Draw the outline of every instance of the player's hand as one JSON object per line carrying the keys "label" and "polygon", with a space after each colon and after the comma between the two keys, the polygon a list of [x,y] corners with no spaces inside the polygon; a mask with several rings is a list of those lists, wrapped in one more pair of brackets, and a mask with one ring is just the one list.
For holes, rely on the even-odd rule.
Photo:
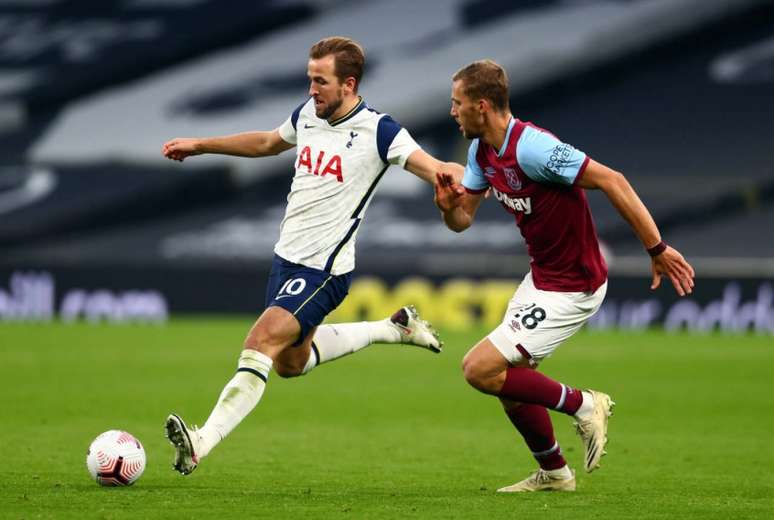
{"label": "player's hand", "polygon": [[202,153],[199,148],[199,139],[191,138],[175,138],[165,143],[162,148],[162,154],[169,159],[182,162],[187,157],[200,154]]}
{"label": "player's hand", "polygon": [[667,248],[660,254],[652,258],[652,266],[653,278],[651,286],[651,290],[657,289],[660,285],[662,276],[667,276],[670,280],[679,296],[684,296],[691,293],[694,286],[694,281],[695,273],[693,268],[678,251],[667,245]]}
{"label": "player's hand", "polygon": [[464,189],[461,185],[456,183],[452,174],[441,172],[436,172],[436,181],[434,185],[435,194],[434,201],[438,208],[445,213],[451,211],[460,206],[463,197],[465,193]]}

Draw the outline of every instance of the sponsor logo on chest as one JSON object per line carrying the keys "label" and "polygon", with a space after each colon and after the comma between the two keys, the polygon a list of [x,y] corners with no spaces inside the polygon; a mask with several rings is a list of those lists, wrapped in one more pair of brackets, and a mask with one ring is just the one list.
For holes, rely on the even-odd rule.
{"label": "sponsor logo on chest", "polygon": [[502,193],[496,189],[492,188],[495,198],[504,205],[516,212],[520,212],[526,215],[532,214],[531,197],[511,197]]}
{"label": "sponsor logo on chest", "polygon": [[[327,175],[331,175],[339,182],[343,182],[342,163],[342,159],[340,155],[336,154],[331,155],[326,153],[323,149],[315,154],[312,150],[310,146],[305,146],[298,155],[298,159],[296,165],[297,170],[306,169],[307,173],[323,177]],[[316,156],[313,162],[314,155]]]}

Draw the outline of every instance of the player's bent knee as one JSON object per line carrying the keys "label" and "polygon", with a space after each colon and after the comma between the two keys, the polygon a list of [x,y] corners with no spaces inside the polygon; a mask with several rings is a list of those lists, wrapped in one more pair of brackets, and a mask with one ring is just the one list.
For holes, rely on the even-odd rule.
{"label": "player's bent knee", "polygon": [[304,366],[298,365],[297,364],[280,362],[281,363],[275,363],[274,368],[277,375],[283,378],[288,378],[297,377],[303,375]]}
{"label": "player's bent knee", "polygon": [[490,377],[482,370],[478,364],[466,357],[463,361],[462,368],[464,378],[471,386],[484,393],[493,393],[493,388],[489,381]]}
{"label": "player's bent knee", "polygon": [[274,327],[270,325],[261,325],[253,328],[248,335],[244,344],[245,348],[250,348],[261,351],[267,351],[271,352],[282,349],[286,346],[287,340],[285,331],[278,327]]}
{"label": "player's bent knee", "polygon": [[469,355],[463,359],[462,368],[465,380],[474,388],[484,393],[491,395],[499,395],[501,389],[505,380],[507,366],[502,366],[498,363],[494,364],[489,360],[480,356]]}

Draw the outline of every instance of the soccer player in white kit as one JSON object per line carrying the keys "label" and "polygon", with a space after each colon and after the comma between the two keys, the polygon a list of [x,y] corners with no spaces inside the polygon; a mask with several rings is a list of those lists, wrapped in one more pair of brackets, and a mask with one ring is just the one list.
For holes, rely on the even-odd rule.
{"label": "soccer player in white kit", "polygon": [[397,164],[433,185],[437,171],[443,171],[462,178],[463,166],[451,163],[442,163],[423,151],[406,131],[388,115],[373,111],[357,93],[363,72],[364,54],[359,43],[344,37],[330,37],[311,46],[308,63],[309,99],[300,105],[278,129],[266,132],[250,132],[217,138],[176,138],[164,144],[162,153],[168,158],[180,161],[192,155],[215,153],[252,157],[276,155],[295,146],[297,150],[294,176],[266,293],[266,307],[247,335],[234,377],[227,383],[203,428],[190,427],[178,416],[172,413],[166,421],[167,436],[176,449],[174,468],[184,475],[192,472],[201,460],[255,407],[262,395],[272,366],[282,378],[306,374],[319,364],[347,355],[374,343],[398,343],[416,345],[438,353],[442,346],[432,326],[420,319],[413,307],[405,307],[382,321],[326,325],[320,323],[346,296],[355,262],[355,237],[378,183],[390,164]]}

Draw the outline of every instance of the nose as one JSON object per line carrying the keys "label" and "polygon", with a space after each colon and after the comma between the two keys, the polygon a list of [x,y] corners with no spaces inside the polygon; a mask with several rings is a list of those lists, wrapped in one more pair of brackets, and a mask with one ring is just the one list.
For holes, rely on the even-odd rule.
{"label": "nose", "polygon": [[456,118],[457,116],[456,111],[454,105],[452,105],[450,109],[450,114],[451,116]]}
{"label": "nose", "polygon": [[317,95],[318,93],[317,89],[314,86],[314,84],[310,84],[310,86],[308,92],[309,96],[312,97]]}

